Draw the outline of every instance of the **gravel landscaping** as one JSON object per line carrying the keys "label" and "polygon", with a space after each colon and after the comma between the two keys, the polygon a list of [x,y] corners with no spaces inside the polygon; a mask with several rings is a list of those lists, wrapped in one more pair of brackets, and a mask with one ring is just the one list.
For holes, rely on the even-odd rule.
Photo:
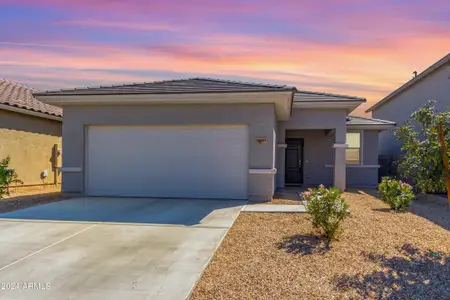
{"label": "gravel landscaping", "polygon": [[313,229],[308,214],[264,213],[241,213],[213,258],[193,292],[191,299],[386,299],[450,299],[450,232],[446,226],[447,222],[436,222],[450,219],[448,205],[444,202],[436,208],[437,203],[433,203],[433,208],[425,210],[422,202],[413,205],[409,212],[401,213],[392,212],[386,204],[374,197],[375,192],[354,191],[343,194],[350,204],[351,216],[345,220],[342,227],[343,231],[338,241],[333,242],[331,249],[326,248],[324,241]]}
{"label": "gravel landscaping", "polygon": [[69,196],[62,194],[60,190],[60,186],[40,186],[36,187],[31,187],[12,189],[11,191],[11,195],[4,198],[0,199],[0,213],[10,212],[13,211],[33,206],[48,203],[59,201],[70,198]]}

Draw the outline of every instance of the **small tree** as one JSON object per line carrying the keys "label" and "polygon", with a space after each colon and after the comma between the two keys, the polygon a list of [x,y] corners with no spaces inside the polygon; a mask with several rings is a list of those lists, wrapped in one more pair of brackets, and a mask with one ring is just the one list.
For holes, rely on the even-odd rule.
{"label": "small tree", "polygon": [[445,181],[448,175],[443,164],[443,155],[449,156],[449,153],[443,153],[439,136],[439,124],[442,125],[444,140],[447,149],[449,149],[450,143],[450,111],[438,112],[434,107],[434,101],[429,101],[425,106],[414,112],[406,122],[394,134],[403,145],[401,151],[405,151],[405,155],[401,160],[399,166],[399,171],[403,178],[411,178],[415,186],[424,192],[446,192],[446,187]]}
{"label": "small tree", "polygon": [[0,198],[1,198],[5,195],[9,195],[9,186],[12,184],[23,183],[22,181],[18,179],[18,175],[17,174],[14,170],[9,168],[10,158],[11,157],[7,157],[4,159],[0,160]]}
{"label": "small tree", "polygon": [[320,185],[318,188],[310,189],[302,194],[302,198],[307,201],[307,206],[306,204],[307,211],[312,217],[312,221],[313,227],[322,229],[328,240],[328,247],[331,242],[336,236],[342,220],[348,216],[348,210],[349,206],[345,200],[341,196],[341,192],[336,188],[332,188],[328,189],[323,186],[325,185]]}

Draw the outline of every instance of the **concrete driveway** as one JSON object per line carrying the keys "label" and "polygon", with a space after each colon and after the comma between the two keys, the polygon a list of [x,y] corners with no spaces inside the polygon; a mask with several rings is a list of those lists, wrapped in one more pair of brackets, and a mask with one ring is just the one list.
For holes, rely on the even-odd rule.
{"label": "concrete driveway", "polygon": [[0,215],[0,299],[185,299],[201,274],[216,248],[244,205],[245,201],[219,200],[195,200],[92,198],[79,198],[29,208]]}

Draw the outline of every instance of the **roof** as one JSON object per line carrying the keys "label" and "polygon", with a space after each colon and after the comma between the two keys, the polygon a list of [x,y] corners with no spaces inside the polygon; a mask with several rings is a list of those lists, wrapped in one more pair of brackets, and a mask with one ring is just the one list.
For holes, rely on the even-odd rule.
{"label": "roof", "polygon": [[186,79],[170,80],[139,83],[106,86],[77,88],[53,91],[40,92],[33,94],[37,96],[50,96],[55,95],[59,96],[68,95],[100,95],[123,94],[169,94],[192,93],[213,93],[234,92],[256,92],[279,91],[296,91],[295,87],[283,85],[273,85],[258,83],[252,83],[237,81],[213,79],[211,78],[190,78]]}
{"label": "roof", "polygon": [[441,67],[446,65],[446,64],[450,63],[450,53],[435,63],[419,74],[391,93],[368,109],[367,108],[366,113],[370,112],[377,108],[386,103],[393,98],[411,87],[423,79],[437,70]]}
{"label": "roof", "polygon": [[0,79],[0,104],[6,105],[15,108],[41,113],[51,116],[62,117],[62,109],[42,102],[33,97],[33,93],[39,92],[38,90],[33,88],[27,87],[23,85],[4,79]]}
{"label": "roof", "polygon": [[385,126],[395,126],[396,124],[397,123],[385,120],[369,118],[357,116],[348,116],[347,119],[347,125],[360,126],[374,126],[372,125],[380,126],[378,125]]}
{"label": "roof", "polygon": [[363,98],[352,96],[336,94],[317,92],[309,91],[305,91],[299,90],[301,91],[296,92],[294,98],[294,102],[325,102],[346,101],[350,101],[365,102],[366,100],[367,99]]}

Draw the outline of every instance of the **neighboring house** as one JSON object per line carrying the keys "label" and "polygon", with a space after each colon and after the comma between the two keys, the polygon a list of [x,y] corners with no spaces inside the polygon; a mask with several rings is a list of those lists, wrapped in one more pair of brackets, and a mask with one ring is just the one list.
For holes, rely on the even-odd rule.
{"label": "neighboring house", "polygon": [[[410,116],[415,111],[423,106],[430,100],[436,100],[435,107],[440,111],[448,110],[450,106],[450,54],[449,54],[431,66],[391,93],[383,99],[368,109],[367,113],[372,112],[372,117],[377,118],[390,120],[396,122],[397,126],[401,126]],[[401,154],[401,145],[394,135],[394,129],[380,133],[379,140],[379,151],[380,155],[397,155]]]}
{"label": "neighboring house", "polygon": [[0,159],[11,156],[10,168],[14,169],[19,174],[19,179],[23,181],[22,187],[52,184],[58,183],[58,173],[57,169],[58,157],[58,148],[54,145],[60,145],[61,141],[62,121],[62,109],[41,102],[33,97],[32,93],[39,91],[1,78],[0,80]]}
{"label": "neighboring house", "polygon": [[112,196],[210,198],[265,200],[272,198],[276,189],[290,185],[307,186],[320,184],[333,185],[341,189],[354,186],[375,186],[377,182],[377,142],[378,132],[395,126],[392,122],[347,116],[366,99],[347,96],[300,91],[294,87],[249,83],[202,78],[189,79],[104,87],[42,92],[34,94],[41,101],[64,108],[63,139],[63,191],[94,196]]}

